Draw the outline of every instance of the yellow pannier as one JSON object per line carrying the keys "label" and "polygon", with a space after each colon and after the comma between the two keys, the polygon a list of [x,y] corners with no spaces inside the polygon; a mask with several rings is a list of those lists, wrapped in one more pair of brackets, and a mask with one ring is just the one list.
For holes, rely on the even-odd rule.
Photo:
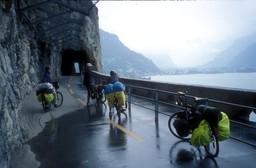
{"label": "yellow pannier", "polygon": [[209,134],[209,126],[207,121],[206,120],[202,120],[199,125],[198,128],[197,128],[192,132],[191,143],[192,145],[197,147],[200,146],[205,146],[209,144],[211,140],[211,138]]}
{"label": "yellow pannier", "polygon": [[54,95],[51,93],[42,93],[38,94],[37,98],[39,102],[42,102],[42,94],[46,95],[45,96],[45,100],[47,104],[48,103],[52,102],[53,98],[54,100]]}
{"label": "yellow pannier", "polygon": [[222,141],[228,139],[230,136],[230,122],[228,116],[223,112],[221,112],[222,116],[222,120],[221,121],[220,120],[218,124],[219,130],[219,141]]}

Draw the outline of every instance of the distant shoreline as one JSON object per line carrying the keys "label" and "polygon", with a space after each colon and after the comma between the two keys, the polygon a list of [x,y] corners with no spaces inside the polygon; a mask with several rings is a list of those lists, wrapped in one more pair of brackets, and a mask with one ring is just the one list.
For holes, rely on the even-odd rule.
{"label": "distant shoreline", "polygon": [[237,73],[214,73],[208,74],[210,73],[192,74],[178,74],[174,75],[174,74],[171,75],[167,74],[149,76],[151,77],[151,81],[155,81],[172,83],[189,84],[205,86],[217,87],[221,87],[248,90],[256,91],[256,72],[244,73],[241,72]]}

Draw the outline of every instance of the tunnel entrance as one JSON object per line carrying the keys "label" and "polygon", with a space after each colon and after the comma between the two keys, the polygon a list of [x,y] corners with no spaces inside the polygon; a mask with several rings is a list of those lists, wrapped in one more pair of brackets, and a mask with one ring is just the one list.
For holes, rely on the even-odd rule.
{"label": "tunnel entrance", "polygon": [[65,50],[63,50],[62,55],[61,73],[63,76],[80,75],[81,72],[83,68],[84,63],[87,62],[88,62],[87,59],[88,57],[85,51]]}

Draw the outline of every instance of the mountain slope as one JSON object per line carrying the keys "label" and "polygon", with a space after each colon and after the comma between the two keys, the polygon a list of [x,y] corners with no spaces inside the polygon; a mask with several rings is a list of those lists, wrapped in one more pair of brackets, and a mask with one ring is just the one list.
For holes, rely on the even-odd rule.
{"label": "mountain slope", "polygon": [[253,35],[237,39],[232,46],[231,46],[222,52],[212,61],[200,67],[201,68],[215,68],[213,69],[222,68],[230,68],[239,70],[240,69],[250,69],[256,67],[256,34],[254,33]]}
{"label": "mountain slope", "polygon": [[125,76],[138,76],[148,74],[156,73],[160,72],[159,68],[150,60],[141,54],[131,50],[124,45],[119,39],[118,36],[109,33],[101,29],[100,30],[100,36],[102,52],[103,69],[104,73],[108,73],[110,70],[114,70],[121,74]]}
{"label": "mountain slope", "polygon": [[236,67],[247,68],[256,67],[256,43],[253,44],[249,46],[238,54],[232,59],[230,60],[230,64],[231,66]]}

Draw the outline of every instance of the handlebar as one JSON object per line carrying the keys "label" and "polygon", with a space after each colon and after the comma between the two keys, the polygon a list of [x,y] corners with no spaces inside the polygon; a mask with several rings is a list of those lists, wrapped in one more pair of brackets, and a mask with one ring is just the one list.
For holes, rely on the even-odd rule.
{"label": "handlebar", "polygon": [[[184,91],[179,91],[177,92],[178,98],[178,99],[176,103],[177,105],[187,108],[191,108],[192,106],[192,105],[188,103],[188,97],[187,95],[188,91],[186,90]],[[195,104],[193,105],[208,105],[208,100],[207,98],[191,97],[195,100]]]}
{"label": "handlebar", "polygon": [[188,108],[186,107],[188,107],[188,103],[186,95],[186,92],[178,91],[178,93],[177,93],[179,97],[176,103],[177,104],[180,106]]}

